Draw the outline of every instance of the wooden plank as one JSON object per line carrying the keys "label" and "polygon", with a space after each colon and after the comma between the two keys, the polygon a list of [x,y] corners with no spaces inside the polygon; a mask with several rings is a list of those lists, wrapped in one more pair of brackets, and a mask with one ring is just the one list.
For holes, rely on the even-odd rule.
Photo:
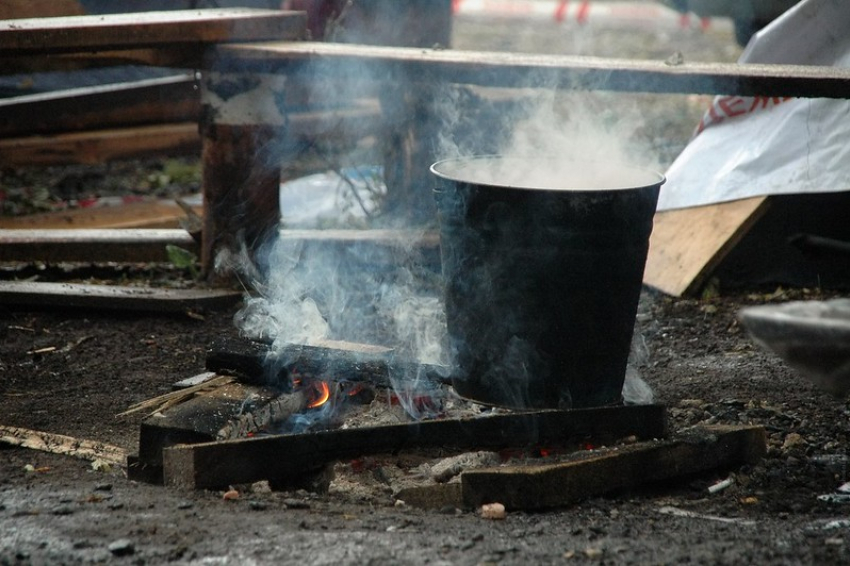
{"label": "wooden plank", "polygon": [[0,63],[5,73],[28,73],[58,71],[67,71],[123,65],[144,65],[171,68],[193,69],[200,66],[206,48],[204,44],[175,44],[150,48],[105,50],[89,52],[61,53],[45,56],[41,54],[0,57]]}
{"label": "wooden plank", "polygon": [[[302,375],[322,376],[327,375],[336,381],[365,382],[382,387],[392,388],[391,377],[404,376],[419,376],[435,383],[450,383],[450,370],[445,367],[394,359],[393,350],[385,347],[330,340],[318,341],[307,344],[291,344],[272,350],[265,344],[240,338],[215,341],[207,350],[205,368],[210,371],[237,377],[241,382],[259,385],[271,383],[288,383],[291,371],[295,369]],[[276,371],[276,375],[268,375],[272,368]]]}
{"label": "wooden plank", "polygon": [[204,273],[211,278],[215,276],[212,268],[217,252],[222,249],[238,249],[241,243],[253,247],[265,241],[269,233],[280,223],[280,155],[276,154],[276,128],[268,126],[231,126],[206,123],[202,129],[203,197],[205,205],[201,262]]}
{"label": "wooden plank", "polygon": [[87,164],[101,163],[116,159],[163,155],[198,155],[201,146],[197,122],[141,126],[133,128],[113,129],[5,139],[0,140],[0,164],[7,167],[82,163]]}
{"label": "wooden plank", "polygon": [[540,444],[551,445],[587,438],[608,442],[623,436],[634,435],[642,439],[662,437],[666,434],[665,410],[662,406],[649,405],[525,413],[515,413],[466,419],[423,421],[407,424],[359,428],[291,435],[280,435],[170,447],[163,451],[164,480],[167,485],[186,488],[210,488],[263,480],[284,481],[295,478],[306,469],[313,469],[336,460],[416,448],[474,449],[518,447]]}
{"label": "wooden plank", "polygon": [[168,44],[189,44],[302,38],[306,30],[306,13],[244,8],[201,9],[24,19],[0,21],[0,57],[33,54],[49,54],[74,51],[96,51],[125,48],[140,48]]}
{"label": "wooden plank", "polygon": [[69,436],[16,427],[0,425],[0,443],[80,458],[88,460],[99,460],[122,467],[126,465],[127,452],[122,448],[101,442],[83,439],[79,439]]}
{"label": "wooden plank", "polygon": [[197,81],[192,73],[165,77],[26,95],[0,99],[0,136],[5,137],[121,127],[178,122],[197,121],[200,116],[200,96]]}
{"label": "wooden plank", "polygon": [[269,402],[281,392],[272,388],[249,386],[233,382],[222,381],[228,378],[220,376],[215,379],[215,383],[207,383],[197,387],[191,392],[187,391],[173,392],[139,404],[147,410],[161,402],[169,403],[157,415],[147,417],[141,424],[138,459],[145,466],[162,468],[163,449],[179,444],[198,443],[214,441],[218,432],[233,418],[239,415],[247,400],[252,398],[255,405],[262,405]]}
{"label": "wooden plank", "polygon": [[279,233],[279,239],[288,241],[292,240],[307,243],[324,243],[344,246],[365,243],[384,246],[408,248],[412,245],[427,248],[439,248],[439,235],[438,231],[376,229],[368,230],[338,229],[317,230],[299,229],[281,229]]}
{"label": "wooden plank", "polygon": [[115,417],[121,418],[141,412],[148,412],[148,416],[164,411],[175,405],[179,404],[199,393],[232,383],[234,378],[226,376],[219,376],[211,372],[206,372],[183,381],[194,380],[199,382],[186,386],[182,386],[162,395],[135,404]]}
{"label": "wooden plank", "polygon": [[0,4],[0,20],[41,17],[51,17],[83,15],[85,12],[79,1],[75,0],[3,0]]}
{"label": "wooden plank", "polygon": [[633,92],[700,94],[735,94],[745,96],[780,96],[850,98],[850,69],[814,66],[700,63],[672,65],[656,61],[498,52],[483,52],[300,42],[265,42],[254,44],[223,45],[215,47],[205,62],[205,67],[226,72],[256,72],[296,74],[303,80],[314,80],[319,76],[363,82],[364,76],[392,82],[413,80],[432,83],[445,82],[497,87],[532,87]]}
{"label": "wooden plank", "polygon": [[719,469],[729,469],[745,464],[756,464],[766,453],[766,433],[762,426],[729,426],[715,425],[698,428],[677,439],[655,442],[628,448],[621,448],[599,456],[591,456],[569,463],[533,466],[517,466],[468,471],[462,474],[461,479],[464,504],[469,507],[477,507],[486,503],[498,502],[513,510],[533,510],[564,506],[595,496],[617,490]]}
{"label": "wooden plank", "polygon": [[205,308],[213,309],[231,307],[241,299],[241,293],[224,290],[174,289],[43,282],[18,282],[0,281],[0,305],[13,306],[103,309],[173,313]]}
{"label": "wooden plank", "polygon": [[694,295],[698,293],[713,271],[767,210],[769,205],[769,197],[762,196],[724,203],[685,209],[656,212],[646,266],[643,280],[645,284],[672,296]]}
{"label": "wooden plank", "polygon": [[[53,212],[0,218],[0,230],[20,229],[37,230],[78,229],[168,229],[177,230],[180,226],[180,221],[188,218],[185,212],[174,200],[159,199],[129,202],[114,206],[104,206],[80,208]],[[182,233],[178,237],[179,245],[192,245]],[[203,209],[201,205],[191,207],[195,214],[202,215]]]}
{"label": "wooden plank", "polygon": [[[197,122],[179,122],[72,132],[48,135],[32,135],[0,139],[0,164],[7,166],[53,165],[81,163],[86,164],[101,163],[118,159],[152,156],[198,155],[201,151],[201,140]],[[340,136],[340,131],[352,136],[375,132],[380,116],[374,103],[365,103],[353,108],[324,111],[311,110],[291,113],[286,136],[291,140]],[[91,115],[62,121],[53,126],[48,115],[40,127],[46,130],[52,130],[61,126],[88,126],[100,121],[95,110]],[[182,103],[178,98],[173,109],[175,119],[192,112],[189,107],[196,103],[184,99]],[[156,105],[140,112],[140,120],[146,116],[168,118],[168,113],[160,113]],[[125,114],[121,110],[111,117],[106,113],[102,120],[118,127]],[[24,125],[7,127],[20,130]],[[282,154],[272,164],[286,157]]]}
{"label": "wooden plank", "polygon": [[190,234],[183,230],[173,229],[92,229],[32,230],[20,229],[18,230],[0,230],[0,261],[32,261],[59,262],[66,261],[103,262],[107,261],[164,262],[169,261],[166,246],[172,245],[197,252],[198,246]]}

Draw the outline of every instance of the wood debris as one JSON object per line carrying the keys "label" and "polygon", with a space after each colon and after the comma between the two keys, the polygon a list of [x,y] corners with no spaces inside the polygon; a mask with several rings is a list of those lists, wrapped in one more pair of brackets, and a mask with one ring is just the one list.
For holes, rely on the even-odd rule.
{"label": "wood debris", "polygon": [[82,459],[94,461],[98,460],[122,467],[126,466],[127,451],[119,447],[101,442],[76,438],[69,436],[11,426],[0,425],[0,442],[16,446],[57,454],[67,455]]}

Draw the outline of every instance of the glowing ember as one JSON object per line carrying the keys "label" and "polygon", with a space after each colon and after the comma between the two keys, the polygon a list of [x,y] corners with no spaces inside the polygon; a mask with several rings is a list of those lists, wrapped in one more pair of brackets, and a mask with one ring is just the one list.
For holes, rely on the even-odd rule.
{"label": "glowing ember", "polygon": [[328,401],[330,397],[330,389],[328,383],[323,381],[318,381],[311,384],[311,396],[314,398],[307,404],[307,408],[311,409],[320,407]]}

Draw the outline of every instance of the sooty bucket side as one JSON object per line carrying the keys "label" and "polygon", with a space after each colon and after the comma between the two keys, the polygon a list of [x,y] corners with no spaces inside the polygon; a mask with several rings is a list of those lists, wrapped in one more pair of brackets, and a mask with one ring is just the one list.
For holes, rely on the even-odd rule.
{"label": "sooty bucket side", "polygon": [[440,223],[442,265],[448,332],[454,367],[453,382],[459,394],[484,403],[522,408],[557,408],[601,406],[620,402],[656,204],[663,176],[641,169],[617,166],[597,174],[598,163],[570,163],[566,170],[560,160],[492,157],[442,161],[431,167],[440,185],[434,191]]}

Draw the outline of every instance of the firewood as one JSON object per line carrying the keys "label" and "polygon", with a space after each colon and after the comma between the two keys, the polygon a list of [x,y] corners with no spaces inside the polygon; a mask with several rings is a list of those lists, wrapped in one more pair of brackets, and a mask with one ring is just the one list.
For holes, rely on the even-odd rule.
{"label": "firewood", "polygon": [[229,440],[248,437],[252,434],[265,430],[274,425],[285,421],[291,416],[304,410],[307,405],[307,396],[301,391],[288,394],[283,394],[267,403],[260,406],[252,411],[243,413],[231,420],[216,433],[216,440]]}
{"label": "firewood", "polygon": [[257,341],[241,339],[226,339],[214,343],[208,348],[205,365],[207,370],[234,376],[244,384],[284,386],[295,369],[299,374],[317,377],[325,375],[332,381],[367,382],[380,387],[392,387],[390,376],[395,375],[421,375],[435,383],[449,383],[448,369],[441,366],[394,360],[391,349],[372,345],[328,340],[311,344],[290,344],[272,353],[268,345]]}
{"label": "firewood", "polygon": [[124,449],[110,444],[89,440],[79,439],[69,436],[9,426],[0,425],[0,442],[16,446],[57,454],[67,455],[88,460],[99,460],[122,467],[126,465],[127,453]]}
{"label": "firewood", "polygon": [[498,502],[513,510],[528,510],[560,507],[588,498],[620,489],[687,476],[716,469],[732,468],[745,464],[754,464],[766,454],[766,432],[761,426],[714,426],[699,427],[676,439],[645,443],[615,450],[565,463],[533,466],[514,466],[465,472],[461,478],[464,505],[468,507],[477,507],[485,503]]}
{"label": "firewood", "polygon": [[163,411],[190,398],[203,391],[207,391],[234,381],[233,377],[223,376],[218,376],[194,386],[180,389],[162,395],[133,405],[123,412],[117,415],[118,418],[125,417],[139,412],[148,411],[147,416]]}
{"label": "firewood", "polygon": [[161,450],[165,484],[172,486],[194,488],[209,488],[265,480],[284,481],[296,477],[307,469],[315,469],[326,463],[342,459],[418,448],[493,449],[539,445],[556,445],[589,438],[596,442],[608,442],[624,436],[634,435],[641,439],[663,437],[666,430],[665,410],[659,405],[647,405],[559,411],[542,411],[446,420],[422,421],[408,424],[358,428],[291,435],[273,435],[248,439],[168,446]]}

